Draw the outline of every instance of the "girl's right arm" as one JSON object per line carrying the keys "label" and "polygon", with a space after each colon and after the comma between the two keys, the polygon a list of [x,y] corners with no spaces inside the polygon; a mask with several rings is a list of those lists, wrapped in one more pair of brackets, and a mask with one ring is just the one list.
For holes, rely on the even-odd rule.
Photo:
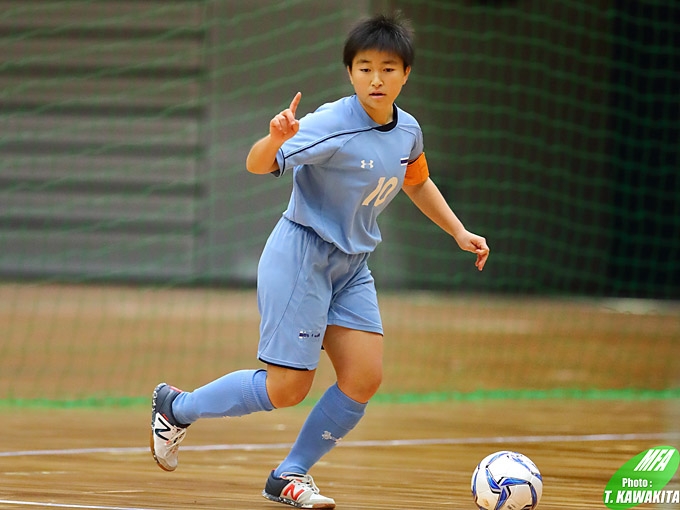
{"label": "girl's right arm", "polygon": [[276,155],[281,145],[273,141],[269,134],[255,143],[252,147],[246,159],[246,167],[248,171],[254,174],[267,174],[278,170],[278,165],[276,161]]}
{"label": "girl's right arm", "polygon": [[269,134],[254,144],[249,153],[246,160],[246,167],[249,172],[256,174],[268,174],[278,169],[278,165],[276,161],[276,155],[283,143],[294,136],[299,130],[299,121],[295,117],[296,111],[301,99],[301,93],[298,92],[287,109],[278,114],[270,121]]}

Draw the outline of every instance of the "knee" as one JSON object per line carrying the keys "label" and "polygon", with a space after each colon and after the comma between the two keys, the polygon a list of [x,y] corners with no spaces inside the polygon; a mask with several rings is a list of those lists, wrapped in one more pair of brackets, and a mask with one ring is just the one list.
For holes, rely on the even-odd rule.
{"label": "knee", "polygon": [[308,389],[299,388],[298,387],[275,386],[271,388],[268,387],[268,395],[273,406],[277,409],[294,406],[302,402],[308,393]]}
{"label": "knee", "polygon": [[266,387],[269,398],[275,409],[294,406],[303,401],[311,388],[314,376],[314,371],[300,371],[296,370],[270,366],[268,372]]}
{"label": "knee", "polygon": [[382,370],[378,372],[373,373],[366,383],[364,390],[365,394],[365,401],[367,401],[375,395],[379,389],[381,385],[383,378]]}
{"label": "knee", "polygon": [[338,381],[339,388],[349,397],[358,402],[365,403],[369,401],[377,392],[382,382],[382,370],[377,370],[361,377],[352,377],[343,379]]}

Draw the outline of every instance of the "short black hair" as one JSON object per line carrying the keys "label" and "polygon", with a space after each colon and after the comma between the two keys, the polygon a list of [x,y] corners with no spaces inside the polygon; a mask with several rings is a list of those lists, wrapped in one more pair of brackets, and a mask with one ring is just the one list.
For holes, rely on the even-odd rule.
{"label": "short black hair", "polygon": [[399,11],[391,16],[380,14],[359,22],[350,30],[345,43],[343,53],[343,62],[346,67],[351,67],[357,53],[367,50],[375,50],[393,53],[401,57],[405,68],[410,67],[414,60],[413,30],[408,20],[404,19]]}

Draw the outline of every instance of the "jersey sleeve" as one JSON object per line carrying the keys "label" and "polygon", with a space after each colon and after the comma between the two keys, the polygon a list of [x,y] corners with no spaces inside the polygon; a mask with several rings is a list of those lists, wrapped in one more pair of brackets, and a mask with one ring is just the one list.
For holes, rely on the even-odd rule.
{"label": "jersey sleeve", "polygon": [[420,184],[426,181],[429,176],[429,171],[427,161],[423,151],[416,159],[408,164],[403,184],[409,186]]}
{"label": "jersey sleeve", "polygon": [[275,175],[280,175],[298,165],[322,165],[327,162],[338,149],[332,142],[332,137],[328,136],[333,132],[333,119],[329,112],[324,110],[315,112],[307,115],[300,120],[300,129],[294,137],[285,142],[277,154],[276,160],[280,170]]}

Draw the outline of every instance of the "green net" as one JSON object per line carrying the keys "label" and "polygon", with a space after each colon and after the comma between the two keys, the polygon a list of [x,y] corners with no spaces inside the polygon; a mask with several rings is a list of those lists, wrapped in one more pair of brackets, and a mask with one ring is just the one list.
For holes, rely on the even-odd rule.
{"label": "green net", "polygon": [[[680,6],[665,0],[452,1],[448,0],[226,2],[222,1],[0,0],[0,279],[0,403],[137,403],[161,379],[190,389],[234,369],[256,366],[258,319],[254,286],[258,257],[267,236],[287,202],[290,180],[248,175],[243,165],[250,145],[265,133],[269,119],[302,90],[301,114],[352,91],[340,60],[345,32],[360,15],[400,8],[412,21],[418,38],[414,71],[398,102],[421,121],[432,177],[468,228],[487,237],[493,253],[483,274],[476,271],[471,258],[400,195],[380,220],[384,241],[370,260],[381,298],[386,335],[384,399],[678,397],[680,380],[675,362],[680,355],[680,111]],[[333,377],[324,356],[316,384],[321,390]]]}

